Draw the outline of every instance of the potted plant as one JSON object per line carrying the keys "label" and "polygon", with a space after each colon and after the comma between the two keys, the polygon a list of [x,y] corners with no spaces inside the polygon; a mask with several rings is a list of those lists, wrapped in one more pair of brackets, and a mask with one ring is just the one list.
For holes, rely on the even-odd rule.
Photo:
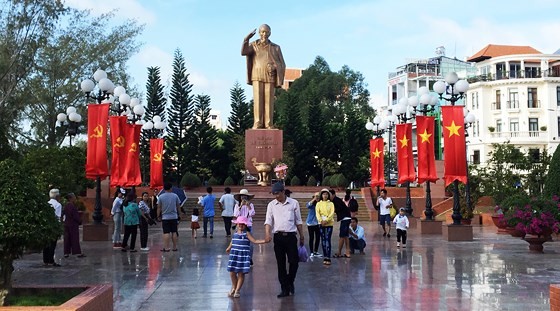
{"label": "potted plant", "polygon": [[547,126],[542,126],[541,125],[540,130],[544,132],[545,131],[547,131]]}
{"label": "potted plant", "polygon": [[491,126],[488,127],[489,132],[493,133],[495,131],[495,127]]}

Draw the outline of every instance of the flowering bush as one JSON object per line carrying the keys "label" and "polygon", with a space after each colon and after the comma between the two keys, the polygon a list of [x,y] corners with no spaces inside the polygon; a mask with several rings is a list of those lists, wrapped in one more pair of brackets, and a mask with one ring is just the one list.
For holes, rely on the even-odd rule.
{"label": "flowering bush", "polygon": [[285,164],[281,162],[280,162],[275,166],[274,171],[275,173],[277,178],[282,180],[286,178],[288,166]]}
{"label": "flowering bush", "polygon": [[519,205],[509,206],[502,216],[504,221],[511,227],[515,227],[515,229],[531,235],[542,235],[544,236],[560,232],[560,206],[558,196],[555,196],[551,199],[537,198],[530,200],[527,204]]}

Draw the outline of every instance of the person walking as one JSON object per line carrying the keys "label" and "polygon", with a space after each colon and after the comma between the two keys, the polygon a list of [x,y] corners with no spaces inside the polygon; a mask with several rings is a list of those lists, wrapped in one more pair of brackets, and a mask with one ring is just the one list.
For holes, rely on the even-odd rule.
{"label": "person walking", "polygon": [[181,203],[179,198],[176,194],[172,192],[172,183],[164,183],[164,192],[158,196],[158,212],[157,210],[158,218],[162,221],[163,237],[163,245],[162,252],[170,252],[169,244],[171,239],[173,246],[173,251],[177,251],[178,235],[178,224],[180,203]]}
{"label": "person walking", "polygon": [[212,187],[207,187],[207,195],[202,198],[200,205],[203,206],[203,238],[206,238],[207,236],[208,223],[210,223],[210,238],[213,239],[214,222],[214,218],[215,214],[214,205],[215,197],[212,193],[213,191]]}
{"label": "person walking", "polygon": [[[386,237],[390,238],[391,220],[390,212],[390,208],[393,203],[392,199],[387,196],[387,189],[382,189],[379,196],[377,200],[377,204],[379,208],[379,222],[382,227],[384,232],[383,237],[388,236]],[[385,225],[389,228],[387,230]]]}
{"label": "person walking", "polygon": [[[340,222],[338,250],[333,257],[337,258],[342,257],[349,258],[350,256],[349,234],[349,230],[351,219],[351,215],[350,211],[348,207],[343,201],[343,200],[337,197],[334,189],[330,189],[331,199],[334,205],[336,216],[337,214],[337,222]],[[342,248],[345,247],[345,254],[342,254]]]}
{"label": "person walking", "polygon": [[225,194],[221,196],[220,200],[219,200],[218,204],[222,211],[221,215],[223,219],[226,233],[226,237],[230,237],[231,235],[232,220],[234,216],[234,208],[236,204],[235,198],[231,193],[231,187],[225,187],[224,192]]}
{"label": "person walking", "polygon": [[264,244],[266,240],[256,240],[247,229],[248,219],[245,217],[241,216],[236,219],[236,230],[230,243],[226,250],[229,255],[227,270],[230,274],[232,285],[232,287],[228,294],[229,297],[238,298],[240,297],[240,291],[244,282],[244,277],[250,270],[250,257],[249,252],[250,244]]}
{"label": "person walking", "polygon": [[114,249],[118,249],[122,247],[121,242],[121,237],[123,218],[123,214],[122,205],[124,197],[126,193],[125,189],[118,186],[115,193],[114,200],[112,206],[111,213],[114,223],[114,230],[112,240]]}
{"label": "person walking", "polygon": [[[61,264],[56,263],[54,259],[55,252],[57,243],[58,237],[52,241],[50,241],[48,245],[43,249],[43,262],[45,266],[50,266],[59,267]],[[60,194],[59,189],[50,189],[49,194],[50,199],[48,202],[54,210],[55,217],[56,221],[60,222],[62,214],[62,206],[60,202]]]}
{"label": "person walking", "polygon": [[[279,298],[285,297],[295,293],[295,288],[294,284],[299,264],[298,248],[298,241],[296,231],[299,236],[299,245],[303,247],[305,240],[302,227],[303,222],[301,216],[300,207],[298,201],[285,196],[283,183],[279,182],[273,185],[271,191],[275,198],[268,204],[265,219],[265,241],[270,242],[274,237],[274,250],[277,263],[278,277],[281,287],[281,292],[276,296]],[[288,271],[286,267],[286,258],[289,264]]]}
{"label": "person walking", "polygon": [[191,217],[191,236],[196,239],[197,237],[197,231],[200,227],[199,222],[199,209],[197,208],[193,208],[192,214]]}
{"label": "person walking", "polygon": [[85,257],[81,250],[80,244],[79,227],[81,224],[81,218],[75,205],[76,197],[73,193],[67,193],[66,198],[67,202],[64,208],[64,257],[68,258],[70,254],[75,255],[80,258]]}
{"label": "person walking", "polygon": [[306,224],[308,229],[309,241],[310,257],[323,257],[318,252],[319,245],[321,240],[320,239],[320,228],[318,220],[316,214],[316,205],[320,198],[320,193],[318,192],[313,195],[312,200],[307,203],[306,206],[308,209],[308,215],[306,220]]}
{"label": "person walking", "polygon": [[409,222],[408,218],[405,213],[405,208],[401,207],[399,210],[399,214],[395,217],[393,221],[396,226],[397,234],[397,247],[401,247],[401,238],[402,240],[402,247],[406,249],[407,235],[407,230],[409,226]]}
{"label": "person walking", "polygon": [[142,199],[139,203],[138,206],[142,214],[140,218],[140,222],[139,226],[140,230],[140,243],[142,251],[150,251],[147,245],[148,239],[148,228],[151,221],[153,224],[150,214],[151,207],[150,209],[151,200],[149,196],[148,192],[142,192]]}
{"label": "person walking", "polygon": [[328,189],[321,189],[320,194],[321,200],[317,202],[316,207],[316,217],[320,225],[321,240],[324,260],[323,261],[324,265],[331,265],[331,240],[334,222],[334,215],[335,211],[334,204],[330,200],[330,193]]}
{"label": "person walking", "polygon": [[[137,196],[132,192],[130,192],[123,203],[124,221],[124,236],[121,249],[124,253],[128,250],[131,252],[138,252],[135,248],[138,226],[142,217],[142,213],[138,205],[135,201]],[[131,237],[130,246],[128,246],[128,239]]]}

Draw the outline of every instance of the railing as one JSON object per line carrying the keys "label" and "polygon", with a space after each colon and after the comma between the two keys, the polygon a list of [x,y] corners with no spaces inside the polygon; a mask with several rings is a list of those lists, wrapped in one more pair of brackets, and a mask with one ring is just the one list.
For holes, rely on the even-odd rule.
{"label": "railing", "polygon": [[541,108],[540,100],[528,100],[527,105],[528,108]]}
{"label": "railing", "polygon": [[491,109],[494,110],[501,110],[501,102],[492,102]]}
{"label": "railing", "polygon": [[483,82],[486,81],[492,81],[508,79],[530,79],[548,77],[560,77],[560,68],[553,68],[543,71],[539,69],[537,70],[530,70],[508,71],[499,71],[495,74],[486,74],[473,76],[466,78],[469,83]]}
{"label": "railing", "polygon": [[529,138],[542,137],[546,137],[547,132],[543,131],[513,131],[511,132],[494,132],[490,133],[491,138]]}
{"label": "railing", "polygon": [[517,100],[510,100],[512,101],[507,101],[507,109],[519,109],[519,101]]}

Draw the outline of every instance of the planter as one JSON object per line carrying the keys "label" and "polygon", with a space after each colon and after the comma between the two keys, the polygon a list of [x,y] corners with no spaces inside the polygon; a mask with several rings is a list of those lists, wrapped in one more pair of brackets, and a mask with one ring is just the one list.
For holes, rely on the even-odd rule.
{"label": "planter", "polygon": [[461,224],[464,225],[471,225],[472,221],[472,219],[468,219],[462,218],[461,220]]}
{"label": "planter", "polygon": [[503,234],[507,233],[506,228],[507,228],[507,224],[502,220],[501,220],[499,215],[492,215],[492,220],[494,224],[498,229],[497,233],[499,234]]}
{"label": "planter", "polygon": [[[81,288],[86,290],[59,306],[54,306],[50,307],[44,306],[15,307],[5,306],[0,307],[0,311],[5,310],[27,310],[34,311],[32,310],[42,311],[53,310],[51,311],[60,310],[78,310],[82,311],[97,310],[113,310],[113,288],[111,284],[102,284],[98,285],[84,286],[62,285],[42,286],[37,286],[35,290],[61,288]],[[27,291],[32,290],[31,288],[23,289],[23,287],[18,287],[14,286],[14,290],[23,290]]]}
{"label": "planter", "polygon": [[526,234],[522,231],[515,229],[517,228],[511,227],[507,227],[506,229],[507,233],[508,233],[513,237],[518,237],[522,238],[525,237]]}
{"label": "planter", "polygon": [[544,250],[543,244],[548,241],[549,241],[550,237],[548,236],[527,236],[523,238],[525,241],[529,243],[529,248],[530,252],[543,253],[543,248]]}

